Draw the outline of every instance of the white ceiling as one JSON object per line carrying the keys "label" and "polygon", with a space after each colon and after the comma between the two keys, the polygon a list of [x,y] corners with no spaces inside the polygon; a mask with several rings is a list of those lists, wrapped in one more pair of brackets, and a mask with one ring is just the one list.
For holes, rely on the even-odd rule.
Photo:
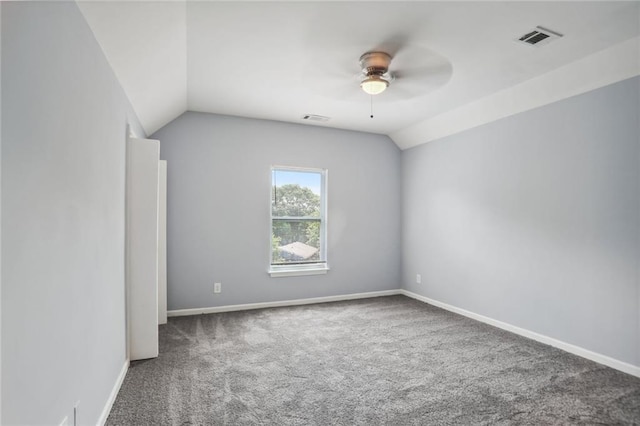
{"label": "white ceiling", "polygon": [[[317,125],[385,134],[391,134],[548,72],[639,35],[639,2],[397,2],[327,1],[313,2],[208,2],[187,0],[175,2],[78,2],[81,9],[149,135],[187,110],[302,123],[301,116],[309,113],[332,117],[329,122]],[[390,71],[400,74],[386,92],[373,98],[374,119],[369,118],[371,97],[360,91],[357,78],[359,55],[376,48],[395,54]],[[543,47],[526,46],[513,41],[537,25],[562,33],[564,37]]]}

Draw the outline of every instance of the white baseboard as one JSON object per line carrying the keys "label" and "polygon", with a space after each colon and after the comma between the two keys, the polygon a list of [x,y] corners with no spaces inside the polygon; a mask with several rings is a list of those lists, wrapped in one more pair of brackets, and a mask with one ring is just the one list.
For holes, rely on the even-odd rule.
{"label": "white baseboard", "polygon": [[106,422],[123,382],[129,367],[129,360],[127,359],[124,364],[115,383],[113,388],[105,405],[98,421],[96,425],[104,426]]}
{"label": "white baseboard", "polygon": [[557,348],[632,375],[640,378],[640,367],[595,352],[519,327],[432,299],[404,289],[390,290],[342,295],[269,302],[189,309],[173,310],[166,312],[169,317],[196,315],[279,307],[292,306],[350,300],[377,297],[397,295],[403,295],[461,315],[505,330]]}
{"label": "white baseboard", "polygon": [[640,378],[640,367],[585,349],[581,347],[558,340],[535,332],[500,321],[478,314],[432,299],[425,297],[407,290],[401,289],[398,293],[412,298],[464,316],[508,331],[557,348],[618,370]]}
{"label": "white baseboard", "polygon": [[203,308],[172,310],[167,312],[168,317],[186,316],[193,315],[239,311],[278,307],[304,305],[340,301],[368,298],[402,294],[400,289],[350,294],[342,295],[299,299],[280,301],[245,304]]}

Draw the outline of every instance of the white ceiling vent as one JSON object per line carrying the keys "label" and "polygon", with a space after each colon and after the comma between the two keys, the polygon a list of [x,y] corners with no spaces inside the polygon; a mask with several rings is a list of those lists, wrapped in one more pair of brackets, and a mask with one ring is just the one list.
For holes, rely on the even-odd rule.
{"label": "white ceiling vent", "polygon": [[330,120],[330,117],[312,114],[306,114],[302,116],[303,121],[304,120],[319,122],[326,122]]}
{"label": "white ceiling vent", "polygon": [[515,40],[520,43],[526,44],[532,46],[540,46],[545,45],[563,36],[563,35],[554,31],[539,26],[532,30]]}

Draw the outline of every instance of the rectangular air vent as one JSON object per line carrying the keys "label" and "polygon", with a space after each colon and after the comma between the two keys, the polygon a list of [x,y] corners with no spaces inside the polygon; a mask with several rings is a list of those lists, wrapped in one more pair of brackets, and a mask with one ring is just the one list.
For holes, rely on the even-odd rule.
{"label": "rectangular air vent", "polygon": [[304,120],[320,122],[326,122],[330,120],[330,117],[323,116],[312,114],[306,114],[302,116],[303,121]]}
{"label": "rectangular air vent", "polygon": [[549,43],[563,36],[563,35],[554,31],[538,26],[517,39],[516,41],[532,46],[541,46]]}

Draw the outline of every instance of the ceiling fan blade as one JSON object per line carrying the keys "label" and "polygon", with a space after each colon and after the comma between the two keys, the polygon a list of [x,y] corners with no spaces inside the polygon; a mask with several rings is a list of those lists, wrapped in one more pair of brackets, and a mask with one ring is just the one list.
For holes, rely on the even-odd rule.
{"label": "ceiling fan blade", "polygon": [[344,101],[349,101],[356,100],[361,93],[358,80],[354,75],[347,75],[347,77],[339,73],[335,74],[326,74],[320,77],[310,80],[307,86],[309,90],[318,95],[332,99]]}
{"label": "ceiling fan blade", "polygon": [[440,78],[450,76],[453,70],[451,64],[447,63],[444,63],[433,66],[429,66],[392,70],[392,73],[396,79],[412,79],[435,78]]}
{"label": "ceiling fan blade", "polygon": [[396,93],[389,98],[401,100],[414,98],[426,95],[447,84],[453,73],[453,69],[451,63],[444,57],[432,51],[416,46],[407,46],[397,57],[391,64],[390,71],[394,78],[388,90],[390,92],[395,91]]}
{"label": "ceiling fan blade", "polygon": [[406,34],[398,34],[391,36],[374,46],[370,51],[384,52],[391,56],[392,60],[407,44],[410,37]]}

